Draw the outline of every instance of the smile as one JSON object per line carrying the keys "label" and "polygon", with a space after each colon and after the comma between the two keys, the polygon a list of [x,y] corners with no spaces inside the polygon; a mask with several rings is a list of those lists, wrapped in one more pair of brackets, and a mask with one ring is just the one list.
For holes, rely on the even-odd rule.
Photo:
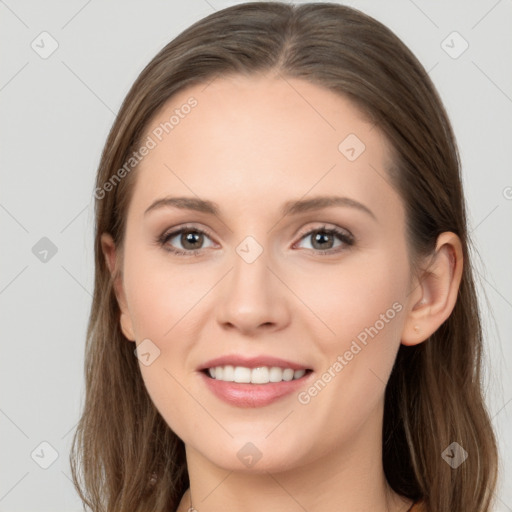
{"label": "smile", "polygon": [[295,370],[291,368],[269,367],[266,366],[251,368],[240,366],[224,365],[226,366],[219,366],[207,369],[210,377],[220,381],[241,383],[264,384],[295,380],[299,379],[304,376],[307,370],[303,369]]}
{"label": "smile", "polygon": [[199,372],[207,388],[218,398],[230,405],[242,408],[252,408],[266,406],[286,396],[298,391],[308,383],[314,371],[303,369],[294,370],[290,368],[270,367],[260,367],[254,368],[226,365],[206,369]]}

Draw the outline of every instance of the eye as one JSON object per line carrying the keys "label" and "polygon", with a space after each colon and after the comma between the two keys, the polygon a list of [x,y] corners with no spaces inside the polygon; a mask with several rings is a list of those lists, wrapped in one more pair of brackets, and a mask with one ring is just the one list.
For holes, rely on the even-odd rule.
{"label": "eye", "polygon": [[[198,254],[203,248],[204,250],[203,244],[206,238],[210,238],[207,231],[197,228],[188,226],[184,226],[176,230],[162,234],[157,240],[164,249],[175,254],[187,256],[193,256]],[[175,244],[180,244],[184,249],[177,248],[176,249]]]}
{"label": "eye", "polygon": [[[337,253],[354,244],[354,237],[347,231],[337,228],[328,228],[326,225],[309,231],[301,237],[301,240],[311,239],[311,250],[312,250],[319,254],[330,254]],[[337,238],[340,243],[336,246],[334,245]]]}
{"label": "eye", "polygon": [[[211,239],[208,231],[191,226],[184,226],[177,229],[164,233],[158,237],[157,241],[165,250],[177,255],[184,256],[197,256],[204,248],[204,242]],[[354,244],[354,237],[347,231],[336,227],[330,228],[324,225],[301,235],[301,240],[306,240],[310,238],[312,242],[309,249],[313,251],[317,254],[334,254],[339,252]],[[215,244],[211,243],[209,247],[213,247]],[[176,247],[178,243],[182,248]],[[335,245],[337,239],[339,244]]]}

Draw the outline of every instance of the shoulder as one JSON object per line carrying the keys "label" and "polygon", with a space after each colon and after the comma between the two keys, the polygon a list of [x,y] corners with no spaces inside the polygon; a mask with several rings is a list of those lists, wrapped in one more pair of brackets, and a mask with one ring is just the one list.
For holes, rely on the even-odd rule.
{"label": "shoulder", "polygon": [[413,505],[409,511],[410,512],[426,512],[426,509],[425,504],[423,500],[419,500]]}

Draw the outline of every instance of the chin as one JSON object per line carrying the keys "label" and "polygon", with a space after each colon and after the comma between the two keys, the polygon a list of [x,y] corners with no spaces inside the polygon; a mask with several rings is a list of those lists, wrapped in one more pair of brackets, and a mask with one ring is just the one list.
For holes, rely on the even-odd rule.
{"label": "chin", "polygon": [[202,456],[206,458],[214,465],[227,471],[255,474],[277,473],[291,469],[304,463],[298,453],[296,448],[291,450],[278,450],[276,443],[265,441],[264,437],[260,443],[257,439],[254,442],[248,441],[246,436],[243,441],[233,440],[227,445],[217,444],[217,448],[214,452],[210,451],[212,446],[205,447],[204,451],[201,450]]}

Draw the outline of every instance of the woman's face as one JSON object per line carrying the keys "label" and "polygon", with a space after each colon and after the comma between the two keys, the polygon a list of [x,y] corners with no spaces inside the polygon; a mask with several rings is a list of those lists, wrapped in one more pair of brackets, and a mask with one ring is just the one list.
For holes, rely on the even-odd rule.
{"label": "woman's face", "polygon": [[[328,454],[361,457],[380,446],[384,392],[397,352],[410,303],[411,277],[407,250],[403,204],[388,179],[389,152],[384,136],[346,99],[301,79],[221,77],[210,83],[191,87],[174,96],[151,123],[143,140],[149,149],[139,165],[126,223],[121,300],[123,333],[139,346],[140,369],[149,395],[166,422],[196,456],[227,470],[273,471],[301,466]],[[204,367],[223,366],[221,378],[243,381],[238,383],[212,379]],[[202,209],[186,208],[162,200],[183,197]]]}

